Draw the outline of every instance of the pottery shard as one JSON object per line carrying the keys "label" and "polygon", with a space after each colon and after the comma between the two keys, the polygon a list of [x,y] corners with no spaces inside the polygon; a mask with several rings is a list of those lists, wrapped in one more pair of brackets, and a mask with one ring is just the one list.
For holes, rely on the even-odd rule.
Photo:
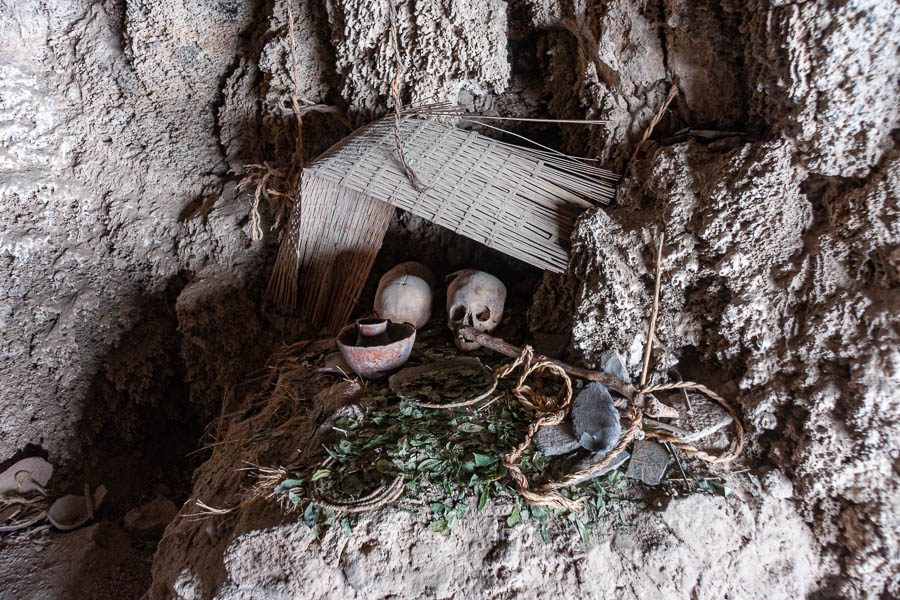
{"label": "pottery shard", "polygon": [[733,420],[731,416],[723,407],[699,394],[692,394],[690,408],[681,396],[673,405],[678,410],[680,417],[672,423],[691,433],[681,438],[686,442],[693,443],[711,436],[731,424]]}
{"label": "pottery shard", "polygon": [[601,355],[599,366],[602,371],[619,379],[627,383],[631,383],[623,358],[616,349],[611,349],[606,351]]}
{"label": "pottery shard", "polygon": [[0,474],[0,494],[8,494],[12,493],[25,494],[41,489],[46,486],[53,472],[52,465],[40,457],[30,457],[18,461]]}
{"label": "pottery shard", "polygon": [[581,446],[594,452],[601,453],[609,452],[617,443],[621,434],[621,427],[619,414],[615,407],[613,399],[608,390],[603,384],[593,382],[586,386],[577,396],[572,407],[572,422],[575,436]]}
{"label": "pottery shard", "polygon": [[669,464],[670,456],[666,448],[662,445],[656,442],[645,440],[637,440],[633,447],[631,460],[625,476],[640,480],[649,485],[659,485]]}
{"label": "pottery shard", "polygon": [[543,427],[536,433],[532,440],[533,445],[546,456],[556,456],[569,453],[581,447],[578,441],[575,437],[570,423],[565,422],[558,425],[551,425]]}

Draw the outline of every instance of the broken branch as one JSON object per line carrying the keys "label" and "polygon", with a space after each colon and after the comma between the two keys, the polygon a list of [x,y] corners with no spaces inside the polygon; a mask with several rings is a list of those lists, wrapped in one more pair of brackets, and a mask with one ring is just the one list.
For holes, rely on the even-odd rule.
{"label": "broken branch", "polygon": [[[658,401],[651,396],[640,393],[634,386],[613,376],[603,372],[571,366],[561,361],[547,357],[543,355],[535,354],[534,361],[549,362],[558,366],[569,375],[589,381],[598,382],[619,393],[630,403],[653,416],[661,418],[678,418],[679,414],[676,410]],[[475,341],[483,346],[509,357],[516,358],[521,354],[521,349],[499,338],[477,331],[472,328],[462,328],[459,333],[467,339]],[[668,430],[668,426],[659,428]]]}

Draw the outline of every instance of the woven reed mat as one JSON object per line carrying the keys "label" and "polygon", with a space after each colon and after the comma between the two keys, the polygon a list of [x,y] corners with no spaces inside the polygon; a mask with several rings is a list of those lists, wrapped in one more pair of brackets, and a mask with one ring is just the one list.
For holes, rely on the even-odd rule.
{"label": "woven reed mat", "polygon": [[[406,117],[397,125],[395,115],[365,126],[339,142],[303,170],[300,196],[292,213],[289,233],[283,240],[268,291],[283,309],[292,310],[297,304],[297,283],[300,270],[300,306],[313,325],[334,332],[346,323],[358,298],[380,246],[395,206],[539,268],[562,274],[567,266],[570,235],[581,212],[612,200],[616,174],[561,154],[515,146],[427,118]],[[398,140],[409,156],[408,166],[414,169],[423,186],[415,188],[397,154]]]}
{"label": "woven reed mat", "polygon": [[370,124],[334,147],[304,170],[304,177],[324,178],[346,188],[388,203],[540,268],[561,273],[567,267],[569,238],[577,218],[584,210],[606,203],[615,196],[612,183],[618,176],[572,158],[515,146],[429,119],[407,118],[399,125],[400,140],[423,187],[420,191],[413,187],[403,166],[396,157],[395,124],[391,117]]}

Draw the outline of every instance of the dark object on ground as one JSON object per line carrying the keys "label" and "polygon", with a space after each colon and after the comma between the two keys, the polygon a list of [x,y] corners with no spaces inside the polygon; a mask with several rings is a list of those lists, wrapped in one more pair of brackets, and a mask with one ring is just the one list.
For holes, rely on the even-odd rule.
{"label": "dark object on ground", "polygon": [[643,481],[646,485],[659,485],[670,462],[670,456],[667,450],[663,445],[656,442],[645,440],[639,440],[634,443],[632,456],[626,476]]}
{"label": "dark object on ground", "polygon": [[357,324],[353,324],[342,329],[337,339],[337,345],[342,355],[350,367],[356,374],[368,379],[375,379],[380,378],[404,364],[408,359],[412,350],[416,335],[416,328],[409,324],[396,324],[385,321],[385,333],[390,343],[384,345],[368,347],[356,345],[359,333]]}
{"label": "dark object on ground", "polygon": [[610,451],[617,443],[621,434],[621,426],[619,414],[615,407],[613,399],[606,387],[600,383],[594,382],[587,385],[578,395],[575,399],[572,408],[572,421],[575,436],[581,446],[596,453],[604,454]]}

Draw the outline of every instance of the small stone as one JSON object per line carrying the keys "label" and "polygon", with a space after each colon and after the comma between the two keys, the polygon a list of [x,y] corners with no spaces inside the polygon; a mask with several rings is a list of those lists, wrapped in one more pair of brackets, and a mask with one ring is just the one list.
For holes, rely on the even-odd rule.
{"label": "small stone", "polygon": [[[577,485],[598,477],[605,475],[614,470],[622,466],[630,457],[629,452],[623,450],[618,456],[605,467],[596,473],[585,477],[572,484]],[[589,467],[600,460],[606,454],[596,453],[592,453],[577,463],[572,469],[573,473]]]}
{"label": "small stone", "polygon": [[788,499],[793,497],[794,493],[793,484],[789,478],[777,469],[773,469],[765,474],[761,477],[761,482],[766,492],[775,498],[780,499]]}
{"label": "small stone", "polygon": [[136,533],[155,536],[162,535],[165,528],[176,516],[178,509],[171,500],[158,496],[148,503],[129,511],[124,518],[124,527]]}
{"label": "small stone", "polygon": [[607,374],[614,376],[627,383],[631,383],[623,358],[616,349],[610,349],[603,353],[600,358],[600,370]]}
{"label": "small stone", "polygon": [[680,416],[672,424],[691,432],[688,436],[681,436],[685,442],[692,443],[709,437],[730,425],[734,419],[722,406],[697,393],[691,395],[691,404],[689,409],[682,395],[676,396],[677,400],[673,402],[673,407],[678,411]]}
{"label": "small stone", "polygon": [[604,454],[610,451],[617,443],[621,434],[621,426],[619,414],[615,407],[613,399],[608,390],[603,384],[592,382],[580,392],[573,403],[572,414],[573,427],[575,436],[581,446],[594,452]]}
{"label": "small stone", "polygon": [[341,352],[333,352],[325,357],[321,370],[324,372],[347,375],[348,376],[352,376],[353,372],[349,365],[340,353]]}
{"label": "small stone", "polygon": [[569,453],[581,447],[572,430],[572,424],[565,422],[558,425],[551,425],[543,427],[536,433],[532,440],[533,445],[545,456],[556,456]]}
{"label": "small stone", "polygon": [[670,462],[670,456],[666,448],[661,444],[647,440],[639,440],[634,443],[632,456],[625,476],[643,481],[647,485],[659,485]]}

